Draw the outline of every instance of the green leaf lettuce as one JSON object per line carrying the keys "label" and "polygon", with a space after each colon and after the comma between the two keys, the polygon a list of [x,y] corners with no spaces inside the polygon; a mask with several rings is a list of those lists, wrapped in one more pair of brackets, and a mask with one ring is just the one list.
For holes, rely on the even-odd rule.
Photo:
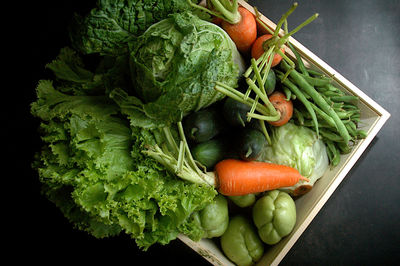
{"label": "green leaf lettuce", "polygon": [[[72,57],[63,57],[61,53],[57,62],[48,67],[55,72],[57,79],[53,81],[41,80],[37,87],[37,99],[31,106],[31,113],[39,119],[43,146],[36,156],[33,164],[43,185],[43,193],[58,206],[65,216],[79,229],[84,230],[99,238],[117,235],[124,232],[132,236],[140,248],[147,249],[155,243],[167,244],[181,232],[198,241],[203,234],[201,228],[189,219],[193,212],[200,210],[213,200],[216,193],[212,187],[181,181],[154,160],[142,153],[144,146],[155,139],[154,133],[146,129],[131,126],[128,119],[120,113],[120,107],[106,94],[105,85],[107,79],[102,75],[96,82],[96,86],[89,86],[95,76],[81,64],[79,60],[67,61]],[[63,49],[64,54],[69,52]]]}

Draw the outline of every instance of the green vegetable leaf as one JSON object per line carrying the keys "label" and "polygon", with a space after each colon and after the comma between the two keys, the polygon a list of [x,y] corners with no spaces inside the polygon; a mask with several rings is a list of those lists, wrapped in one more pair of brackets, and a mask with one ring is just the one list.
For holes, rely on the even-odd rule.
{"label": "green vegetable leaf", "polygon": [[138,42],[132,44],[130,59],[132,77],[135,82],[135,91],[144,102],[143,109],[146,115],[153,119],[157,118],[171,123],[180,121],[181,117],[192,111],[197,111],[223,98],[223,94],[217,92],[214,88],[217,81],[236,88],[239,71],[238,63],[241,59],[235,45],[228,35],[219,27],[195,16],[188,12],[176,14],[151,26],[144,34],[139,37]]}
{"label": "green vegetable leaf", "polygon": [[273,128],[271,140],[271,145],[265,147],[262,156],[261,154],[262,160],[285,165],[292,167],[298,170],[302,176],[307,177],[311,182],[300,180],[292,189],[305,183],[313,185],[315,181],[322,177],[329,165],[326,146],[322,140],[318,138],[315,132],[308,128],[296,125],[293,123],[288,123],[283,126]]}
{"label": "green vegetable leaf", "polygon": [[[30,105],[32,114],[40,120],[40,131],[43,143],[41,151],[37,153],[33,165],[38,172],[44,194],[57,205],[65,216],[76,228],[86,231],[99,238],[117,235],[122,232],[129,234],[141,248],[146,249],[156,243],[166,244],[180,234],[186,232],[194,238],[200,234],[194,233],[202,230],[199,225],[191,222],[190,217],[193,212],[200,210],[213,200],[216,193],[213,187],[184,182],[166,170],[165,167],[143,153],[147,145],[156,143],[161,140],[157,131],[131,125],[129,120],[121,112],[121,108],[118,102],[127,110],[131,107],[140,111],[140,100],[133,98],[124,98],[127,94],[122,90],[114,89],[121,92],[121,98],[116,97],[112,99],[107,95],[83,95],[80,89],[90,83],[90,79],[85,83],[83,79],[72,81],[69,77],[73,76],[70,71],[74,67],[67,67],[66,60],[59,56],[60,62],[52,66],[58,77],[64,78],[56,81],[44,80],[39,82],[36,90],[38,99]],[[71,88],[77,88],[65,91],[66,83]],[[82,70],[86,68],[79,63]],[[79,61],[71,62],[71,66]]]}
{"label": "green vegetable leaf", "polygon": [[[31,104],[31,112],[40,122],[39,130],[42,140],[42,148],[36,155],[32,166],[37,170],[42,186],[42,191],[77,229],[84,230],[99,238],[127,233],[134,239],[139,247],[146,250],[155,243],[167,244],[182,232],[197,241],[204,233],[203,229],[191,219],[191,215],[207,206],[216,196],[216,190],[211,186],[182,181],[152,157],[146,155],[144,151],[149,147],[165,141],[161,128],[167,127],[170,119],[155,116],[156,109],[165,103],[180,103],[173,97],[174,91],[160,101],[157,108],[150,108],[138,97],[134,96],[130,65],[130,49],[140,35],[152,24],[168,17],[170,13],[181,12],[190,8],[187,1],[176,0],[168,1],[142,0],[100,0],[95,8],[85,17],[76,15],[70,33],[74,49],[68,47],[61,49],[59,57],[45,66],[55,74],[54,80],[40,80],[36,88],[37,100]],[[205,57],[214,73],[205,73],[206,65],[195,70],[205,72],[195,81],[211,88],[205,81],[215,79],[224,72],[229,81],[235,68],[232,64],[222,67],[216,67],[224,61],[230,60],[231,54],[225,50],[211,51],[216,58]],[[189,91],[179,91],[178,99],[195,99],[186,92],[199,96],[198,87],[191,87]],[[172,117],[176,118],[179,112],[171,111]],[[171,134],[178,134],[171,128]],[[189,50],[191,45],[182,48]],[[203,102],[200,98],[195,101]]]}
{"label": "green vegetable leaf", "polygon": [[127,115],[130,121],[131,126],[135,127],[148,128],[146,129],[163,127],[167,125],[165,122],[157,117],[152,118],[150,115],[146,114],[144,107],[145,107],[142,101],[138,98],[134,96],[129,96],[127,92],[119,88],[115,88],[110,94],[110,98],[114,100],[118,104],[121,109],[122,113]]}
{"label": "green vegetable leaf", "polygon": [[41,80],[37,87],[38,100],[32,104],[32,113],[44,120],[48,121],[56,117],[63,117],[70,113],[81,114],[85,114],[99,119],[105,115],[110,115],[118,113],[118,107],[111,104],[112,100],[105,96],[73,96],[67,95],[53,88],[53,82],[48,80]]}
{"label": "green vegetable leaf", "polygon": [[57,59],[46,65],[46,67],[52,70],[56,76],[56,77],[61,79],[78,83],[84,83],[91,82],[94,77],[94,73],[84,68],[83,62],[81,58],[77,54],[75,51],[69,48],[61,49],[60,53],[57,58]]}
{"label": "green vegetable leaf", "polygon": [[119,55],[128,53],[128,44],[135,41],[137,37],[143,33],[149,26],[163,19],[167,18],[170,13],[178,13],[192,8],[186,1],[178,0],[163,1],[153,0],[100,0],[95,8],[92,9],[89,14],[85,16],[75,15],[70,35],[75,48],[86,54],[96,53],[112,55]]}

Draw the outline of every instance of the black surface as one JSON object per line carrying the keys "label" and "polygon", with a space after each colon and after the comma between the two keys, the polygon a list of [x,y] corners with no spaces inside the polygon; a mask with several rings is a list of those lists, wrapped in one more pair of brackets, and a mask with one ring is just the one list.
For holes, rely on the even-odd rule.
{"label": "black surface", "polygon": [[[281,265],[391,265],[400,260],[399,204],[400,200],[399,164],[398,160],[399,148],[400,52],[400,1],[376,1],[325,0],[321,1],[299,1],[299,6],[289,19],[289,28],[296,26],[315,12],[320,14],[319,18],[294,36],[300,42],[391,113],[391,117],[366,151],[283,260]],[[3,203],[4,208],[3,219],[11,223],[2,229],[11,235],[7,250],[19,252],[12,256],[17,263],[27,259],[30,263],[52,264],[63,262],[78,265],[85,263],[92,265],[114,264],[151,265],[161,262],[166,265],[209,265],[206,261],[179,241],[173,241],[169,246],[154,246],[147,252],[138,251],[132,240],[126,237],[98,240],[82,232],[74,230],[55,207],[40,195],[37,177],[30,167],[33,154],[39,147],[36,123],[29,114],[29,105],[34,99],[34,89],[38,80],[48,77],[43,65],[55,58],[60,48],[69,43],[66,30],[73,12],[89,10],[91,1],[55,1],[48,3],[37,1],[27,3],[19,2],[13,17],[15,21],[25,21],[19,27],[12,23],[6,27],[16,35],[9,44],[16,47],[12,62],[18,65],[8,64],[16,75],[9,90],[16,93],[12,98],[3,98],[4,104],[13,103],[6,116],[11,119],[10,126],[4,128],[7,157],[12,160],[3,166],[13,169],[11,173],[1,175],[15,182],[14,186],[4,186],[2,191],[11,193]],[[291,5],[293,1],[275,0],[248,1],[275,22]],[[4,80],[11,80],[10,76],[4,76]]]}

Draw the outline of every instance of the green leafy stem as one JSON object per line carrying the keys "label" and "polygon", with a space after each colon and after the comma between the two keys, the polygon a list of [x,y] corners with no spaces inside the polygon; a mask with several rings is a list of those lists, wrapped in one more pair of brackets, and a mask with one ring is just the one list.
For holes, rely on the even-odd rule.
{"label": "green leafy stem", "polygon": [[199,9],[210,14],[211,15],[222,19],[226,21],[231,24],[236,24],[240,22],[241,18],[241,16],[238,10],[239,4],[238,5],[238,0],[208,0],[207,3],[207,7],[197,4],[193,3],[192,0],[187,0],[187,1],[191,6]]}
{"label": "green leafy stem", "polygon": [[183,129],[182,122],[178,122],[177,124],[179,136],[179,145],[173,136],[170,127],[164,127],[162,130],[166,141],[160,144],[157,144],[150,146],[145,150],[143,152],[163,165],[171,172],[183,179],[195,183],[209,185],[215,187],[216,183],[215,180],[215,176],[213,172],[206,172],[206,168],[198,162],[194,160],[189,148]]}

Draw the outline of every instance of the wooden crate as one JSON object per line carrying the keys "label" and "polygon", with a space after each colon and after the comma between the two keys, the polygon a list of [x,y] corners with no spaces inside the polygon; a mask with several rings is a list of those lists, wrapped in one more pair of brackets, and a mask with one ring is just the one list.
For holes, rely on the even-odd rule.
{"label": "wooden crate", "polygon": [[[354,165],[390,116],[388,112],[369,97],[349,81],[297,41],[293,38],[289,39],[294,47],[301,55],[307,66],[333,77],[334,84],[348,94],[358,96],[360,100],[359,105],[361,112],[361,119],[360,128],[366,131],[369,135],[364,139],[359,141],[350,154],[342,155],[339,165],[332,169],[328,169],[326,173],[315,184],[312,190],[306,194],[296,199],[297,221],[295,226],[291,234],[283,239],[277,244],[267,249],[262,259],[257,265],[277,265],[283,258],[291,248],[310,223]],[[203,239],[199,242],[195,242],[183,235],[179,235],[179,239],[185,243],[214,265],[235,265],[227,259],[214,241],[209,239]],[[265,16],[261,16],[261,20],[270,28],[274,30],[276,25]],[[253,7],[246,2],[239,0],[240,4],[255,14]],[[287,54],[293,58],[293,54],[287,48]]]}

